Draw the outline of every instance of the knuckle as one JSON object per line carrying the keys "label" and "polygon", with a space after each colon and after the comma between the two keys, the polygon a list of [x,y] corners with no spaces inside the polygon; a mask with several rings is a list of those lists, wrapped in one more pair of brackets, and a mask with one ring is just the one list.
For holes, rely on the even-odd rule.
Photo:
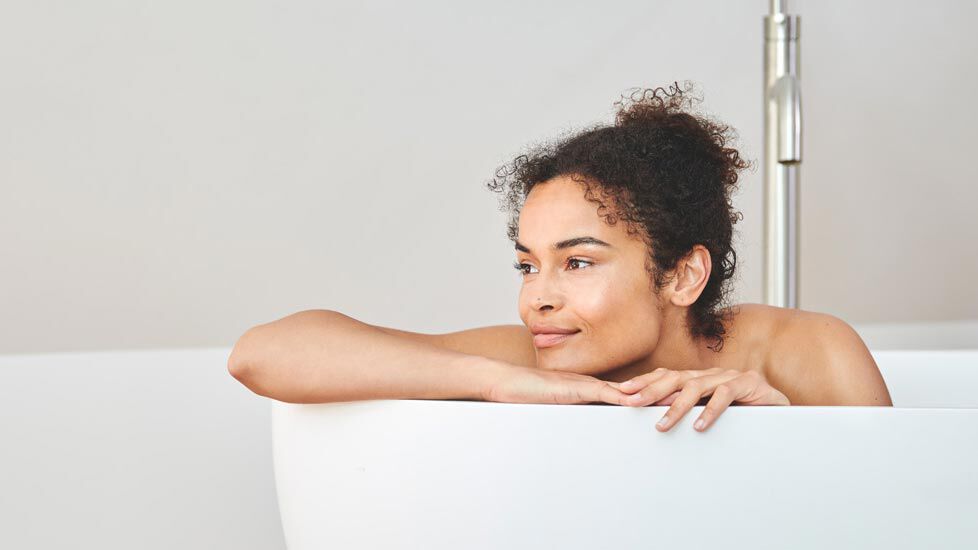
{"label": "knuckle", "polygon": [[721,412],[727,407],[728,403],[723,400],[711,399],[706,405],[703,412],[708,415],[712,417],[717,415]]}
{"label": "knuckle", "polygon": [[732,388],[726,383],[720,383],[715,389],[713,393],[725,396],[732,392]]}
{"label": "knuckle", "polygon": [[691,403],[688,398],[677,398],[672,405],[673,410],[680,413],[684,413],[690,409],[691,409],[695,402]]}

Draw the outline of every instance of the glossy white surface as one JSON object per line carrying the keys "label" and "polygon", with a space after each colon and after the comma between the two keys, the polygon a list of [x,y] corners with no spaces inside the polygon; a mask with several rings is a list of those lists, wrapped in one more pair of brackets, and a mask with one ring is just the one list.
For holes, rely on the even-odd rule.
{"label": "glossy white surface", "polygon": [[667,407],[628,408],[598,405],[527,405],[458,401],[393,400],[309,405],[273,403],[274,455],[279,504],[289,550],[332,548],[652,548],[665,546],[759,548],[965,548],[977,541],[978,446],[978,352],[875,353],[898,407],[733,407],[707,433],[692,430],[698,406],[667,434],[652,427]]}

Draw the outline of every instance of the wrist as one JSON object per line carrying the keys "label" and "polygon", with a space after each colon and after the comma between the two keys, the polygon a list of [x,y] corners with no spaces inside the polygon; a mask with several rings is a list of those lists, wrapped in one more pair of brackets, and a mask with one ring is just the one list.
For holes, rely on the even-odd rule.
{"label": "wrist", "polygon": [[492,401],[493,389],[505,372],[514,366],[507,363],[481,356],[473,355],[467,358],[468,365],[466,367],[471,374],[472,388],[473,392],[469,398],[482,401]]}

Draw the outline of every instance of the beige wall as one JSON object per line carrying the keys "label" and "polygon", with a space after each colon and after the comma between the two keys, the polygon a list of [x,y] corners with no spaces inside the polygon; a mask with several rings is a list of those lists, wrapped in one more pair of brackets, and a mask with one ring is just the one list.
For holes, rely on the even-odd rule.
{"label": "beige wall", "polygon": [[[482,183],[526,144],[612,117],[616,94],[630,87],[691,79],[703,84],[705,109],[739,128],[743,153],[758,160],[761,149],[761,18],[767,2],[703,2],[395,3],[364,7],[354,3],[102,2],[6,5],[0,27],[0,353],[146,347],[228,346],[246,327],[306,308],[334,308],[373,323],[424,331],[445,331],[496,323],[516,323],[517,278],[496,199]],[[801,2],[805,134],[802,176],[802,307],[835,313],[853,323],[978,318],[975,205],[978,201],[972,130],[978,123],[975,21],[978,5],[961,2],[900,2]],[[761,172],[745,176],[737,204],[745,216],[739,227],[739,299],[760,301]]]}

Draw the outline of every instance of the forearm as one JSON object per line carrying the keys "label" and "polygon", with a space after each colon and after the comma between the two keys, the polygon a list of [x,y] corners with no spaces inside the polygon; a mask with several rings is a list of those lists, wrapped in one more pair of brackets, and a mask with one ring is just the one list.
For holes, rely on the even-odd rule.
{"label": "forearm", "polygon": [[298,403],[316,403],[378,399],[464,399],[483,400],[494,369],[499,368],[500,364],[484,357],[466,354],[394,335],[340,313],[326,310],[311,310],[297,313],[276,321],[249,329],[236,343],[228,362],[230,373],[255,393],[282,401]]}

